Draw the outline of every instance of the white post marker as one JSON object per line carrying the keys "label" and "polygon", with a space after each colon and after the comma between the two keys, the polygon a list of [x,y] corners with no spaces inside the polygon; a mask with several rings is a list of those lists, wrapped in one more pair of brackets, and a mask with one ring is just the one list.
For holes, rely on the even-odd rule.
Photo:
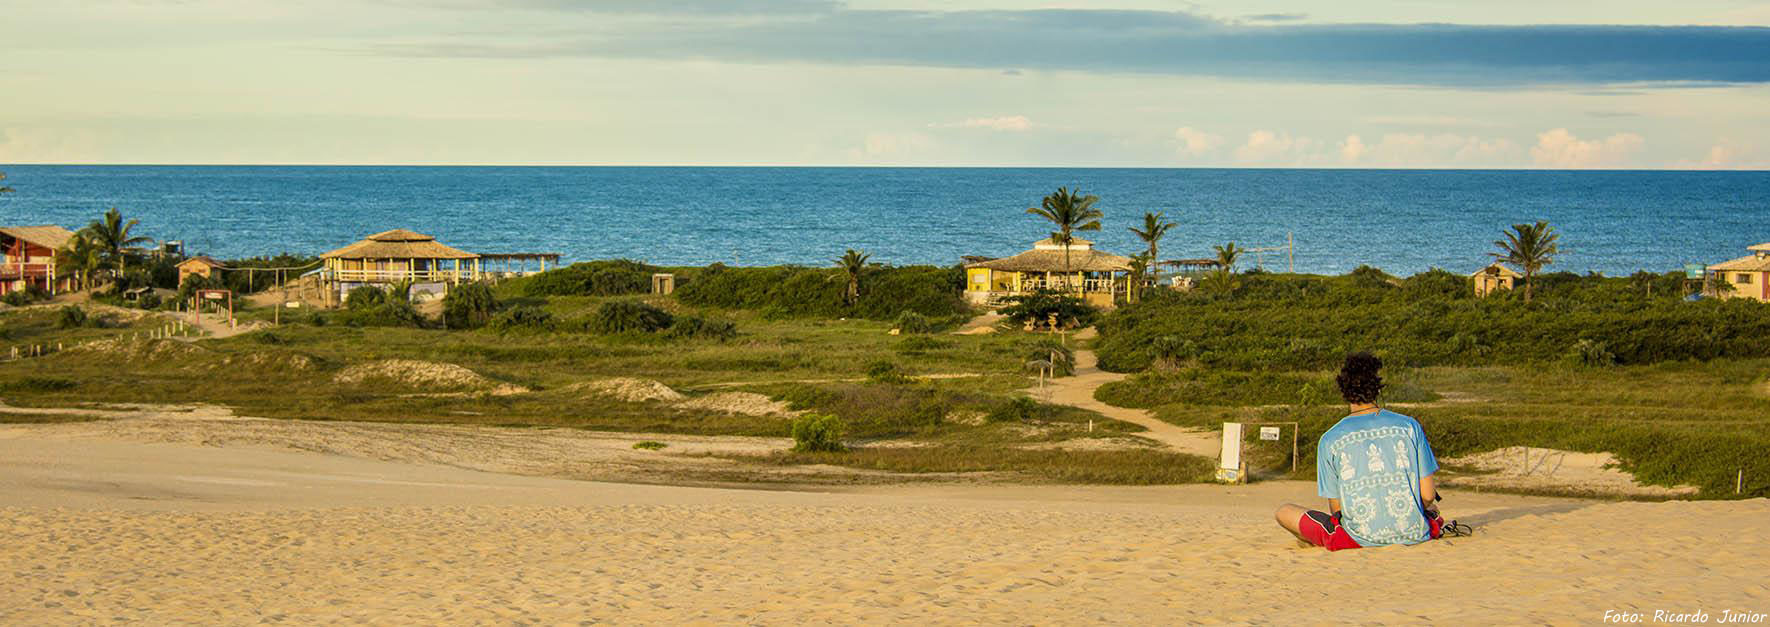
{"label": "white post marker", "polygon": [[1216,479],[1221,482],[1234,483],[1245,483],[1246,479],[1245,466],[1242,460],[1243,423],[1227,422],[1223,424],[1222,437],[1222,443],[1219,466],[1216,472]]}

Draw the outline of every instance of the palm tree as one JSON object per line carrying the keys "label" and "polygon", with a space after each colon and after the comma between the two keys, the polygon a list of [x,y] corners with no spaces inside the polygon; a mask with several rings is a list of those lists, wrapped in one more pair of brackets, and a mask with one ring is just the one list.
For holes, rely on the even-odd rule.
{"label": "palm tree", "polygon": [[138,245],[151,242],[151,238],[144,236],[132,236],[132,229],[139,224],[137,219],[130,219],[125,224],[119,211],[113,207],[104,216],[101,220],[95,220],[83,230],[92,241],[100,250],[107,263],[115,265],[119,277],[125,272],[127,255],[140,250]]}
{"label": "palm tree", "polygon": [[847,279],[847,288],[845,294],[845,301],[850,307],[858,303],[860,278],[870,257],[866,252],[847,249],[843,257],[836,260],[836,265],[842,269]]}
{"label": "palm tree", "polygon": [[58,269],[66,268],[74,272],[81,290],[90,287],[92,276],[103,264],[103,251],[83,232],[77,234],[63,248],[56,251]]}
{"label": "palm tree", "polygon": [[1127,303],[1136,302],[1144,287],[1145,279],[1150,276],[1153,265],[1153,253],[1145,252],[1130,256],[1127,297]]}
{"label": "palm tree", "polygon": [[1152,281],[1159,283],[1159,268],[1154,265],[1158,254],[1158,245],[1161,238],[1171,229],[1178,224],[1173,222],[1164,222],[1165,216],[1164,212],[1146,213],[1144,217],[1144,225],[1142,229],[1132,227],[1128,229],[1148,245],[1147,251],[1150,264],[1149,273]]}
{"label": "palm tree", "polygon": [[1217,263],[1223,269],[1232,272],[1237,260],[1241,254],[1245,252],[1245,249],[1239,248],[1234,242],[1230,242],[1225,245],[1214,246],[1217,256]]}
{"label": "palm tree", "polygon": [[1072,231],[1097,231],[1101,229],[1100,219],[1104,214],[1093,206],[1099,199],[1093,195],[1080,195],[1078,190],[1071,192],[1068,188],[1060,187],[1057,192],[1042,199],[1041,207],[1027,208],[1027,213],[1044,217],[1059,229],[1051,234],[1051,241],[1064,247],[1064,281],[1068,285],[1070,268],[1070,246],[1073,239]]}
{"label": "palm tree", "polygon": [[1533,290],[1533,277],[1543,266],[1552,264],[1559,251],[1556,244],[1559,236],[1548,222],[1539,220],[1533,224],[1513,224],[1511,230],[1504,233],[1507,239],[1494,241],[1502,252],[1490,253],[1497,261],[1516,267],[1525,276],[1525,302],[1530,302]]}

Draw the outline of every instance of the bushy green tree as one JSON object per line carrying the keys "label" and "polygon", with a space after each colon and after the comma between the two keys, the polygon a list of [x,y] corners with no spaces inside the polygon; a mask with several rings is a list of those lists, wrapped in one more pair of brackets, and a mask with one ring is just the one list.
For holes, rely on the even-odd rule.
{"label": "bushy green tree", "polygon": [[809,413],[792,420],[790,431],[794,444],[793,451],[798,452],[841,452],[847,450],[842,441],[845,428],[841,420],[830,414]]}
{"label": "bushy green tree", "polygon": [[486,325],[498,312],[500,305],[490,285],[483,282],[474,282],[458,285],[449,290],[443,300],[443,318],[446,328],[465,329],[476,328]]}

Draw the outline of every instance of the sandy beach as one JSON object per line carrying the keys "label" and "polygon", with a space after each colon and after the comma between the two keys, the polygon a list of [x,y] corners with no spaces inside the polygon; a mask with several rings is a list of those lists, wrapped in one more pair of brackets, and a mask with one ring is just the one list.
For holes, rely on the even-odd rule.
{"label": "sandy beach", "polygon": [[[1410,548],[1329,553],[1299,548],[1269,520],[1272,507],[1282,501],[1312,502],[1312,484],[1279,482],[1238,487],[870,486],[831,491],[750,490],[589,482],[249,445],[143,442],[124,437],[54,437],[54,426],[8,426],[0,435],[0,569],[12,583],[0,589],[0,622],[8,624],[342,622],[417,624],[731,623],[1108,623],[1385,622],[1591,624],[1610,610],[1652,611],[1770,611],[1770,586],[1759,575],[1770,559],[1765,501],[1629,503],[1454,492],[1446,495],[1450,515],[1480,527],[1477,536]],[[1406,582],[1384,573],[1414,573]]]}

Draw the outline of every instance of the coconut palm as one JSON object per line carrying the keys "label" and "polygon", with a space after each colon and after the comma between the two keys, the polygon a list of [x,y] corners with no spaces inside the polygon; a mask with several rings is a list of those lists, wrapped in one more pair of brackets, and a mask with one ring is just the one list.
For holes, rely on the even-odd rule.
{"label": "coconut palm", "polygon": [[1548,222],[1539,220],[1533,224],[1515,224],[1504,234],[1507,239],[1494,241],[1501,252],[1490,253],[1497,261],[1514,267],[1522,272],[1525,282],[1525,302],[1530,302],[1534,285],[1533,277],[1543,266],[1552,264],[1559,251],[1556,244],[1559,235]]}
{"label": "coconut palm", "polygon": [[73,273],[81,289],[90,287],[93,275],[104,263],[103,251],[83,232],[75,235],[63,248],[56,251],[58,270],[64,268]]}
{"label": "coconut palm", "polygon": [[1240,255],[1244,253],[1245,249],[1237,247],[1234,242],[1230,242],[1225,245],[1214,246],[1217,256],[1217,262],[1221,269],[1232,272],[1237,261]]}
{"label": "coconut palm", "polygon": [[860,278],[871,256],[863,251],[847,249],[843,257],[836,260],[836,265],[843,270],[847,281],[847,288],[845,294],[845,302],[850,306],[857,304],[859,294]]}
{"label": "coconut palm", "polygon": [[1178,224],[1174,222],[1165,222],[1165,214],[1161,212],[1150,213],[1146,212],[1144,216],[1144,224],[1142,229],[1132,227],[1128,229],[1148,245],[1147,252],[1151,265],[1149,269],[1149,275],[1152,281],[1159,283],[1159,268],[1153,265],[1158,253],[1158,245],[1161,238],[1170,230]]}
{"label": "coconut palm", "polygon": [[1064,251],[1064,281],[1068,284],[1070,271],[1070,249],[1074,231],[1097,231],[1101,229],[1100,219],[1104,214],[1093,206],[1098,200],[1097,196],[1080,194],[1079,189],[1073,192],[1061,186],[1056,193],[1044,197],[1040,207],[1027,208],[1026,212],[1046,219],[1059,229],[1051,233],[1052,242],[1062,246]]}
{"label": "coconut palm", "polygon": [[83,231],[100,250],[107,264],[113,265],[116,269],[119,278],[125,272],[127,255],[140,251],[140,244],[150,243],[152,238],[132,235],[132,229],[139,224],[137,219],[130,219],[125,223],[120,213],[114,206],[99,220],[94,220]]}

